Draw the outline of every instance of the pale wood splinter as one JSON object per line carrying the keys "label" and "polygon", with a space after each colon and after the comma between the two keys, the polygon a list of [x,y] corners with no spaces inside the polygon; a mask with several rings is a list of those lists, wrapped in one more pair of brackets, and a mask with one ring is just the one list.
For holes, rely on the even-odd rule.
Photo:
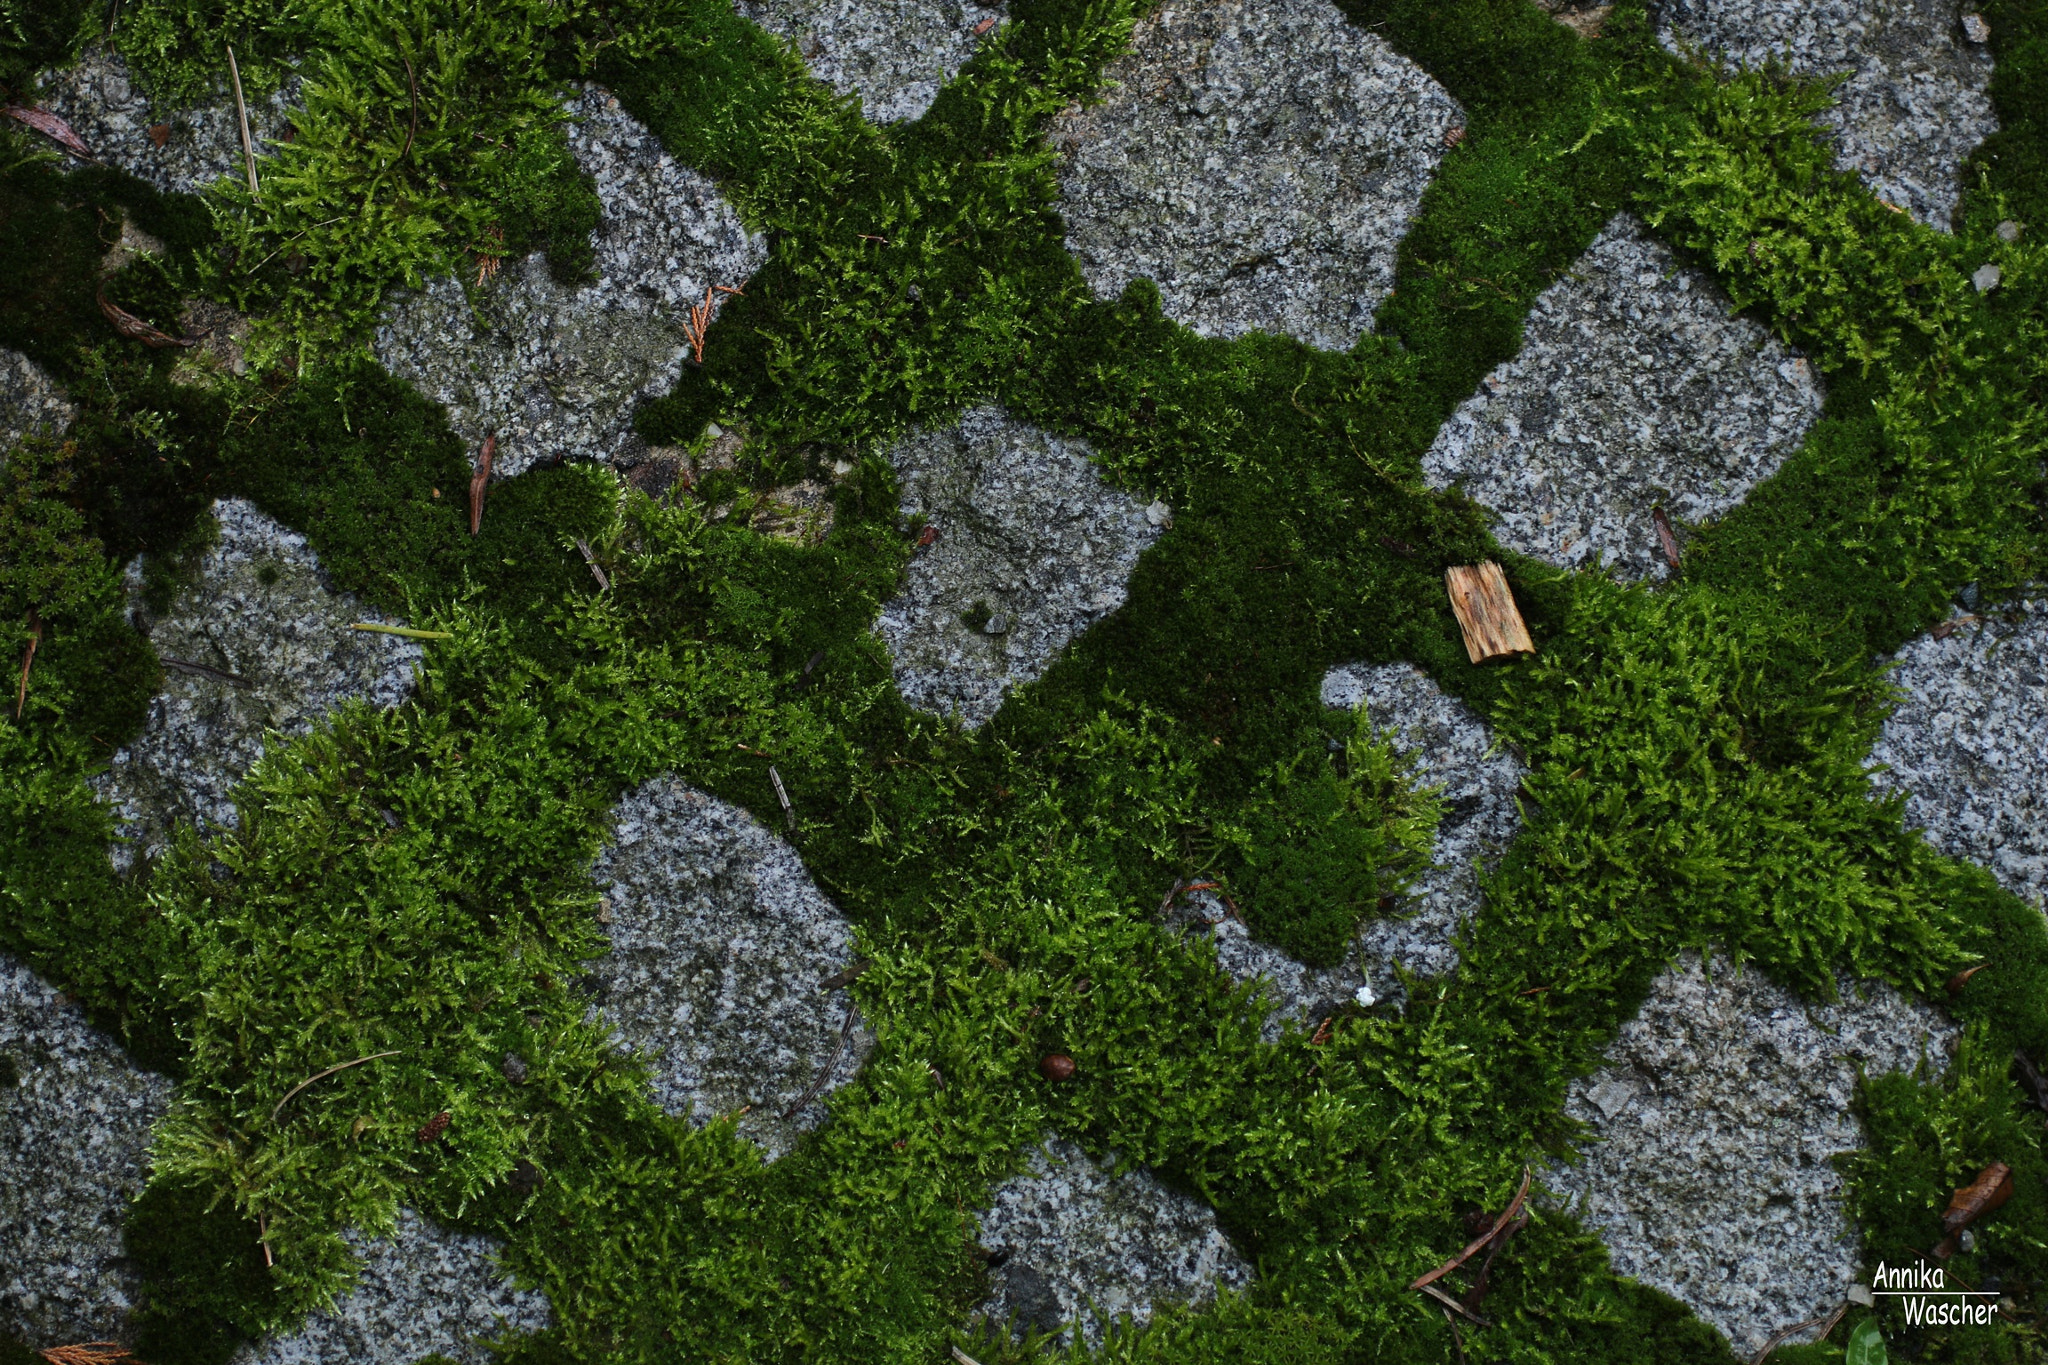
{"label": "pale wood splinter", "polygon": [[1478,664],[1535,652],[1535,648],[1499,564],[1487,560],[1478,566],[1453,566],[1445,570],[1446,587],[1472,663]]}

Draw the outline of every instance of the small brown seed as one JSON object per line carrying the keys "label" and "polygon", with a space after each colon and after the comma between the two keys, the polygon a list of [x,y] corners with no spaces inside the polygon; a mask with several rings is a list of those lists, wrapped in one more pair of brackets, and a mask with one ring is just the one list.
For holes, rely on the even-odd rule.
{"label": "small brown seed", "polygon": [[1061,1082],[1071,1079],[1075,1073],[1076,1068],[1074,1060],[1066,1054],[1056,1053],[1044,1056],[1039,1065],[1040,1073],[1049,1081]]}

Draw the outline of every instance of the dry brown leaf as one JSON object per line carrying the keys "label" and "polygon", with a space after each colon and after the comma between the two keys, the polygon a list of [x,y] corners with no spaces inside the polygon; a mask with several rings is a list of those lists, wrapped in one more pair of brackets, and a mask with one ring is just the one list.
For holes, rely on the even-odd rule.
{"label": "dry brown leaf", "polygon": [[1945,1259],[1957,1249],[1961,1233],[1976,1219],[1998,1208],[2009,1200],[2014,1190],[2013,1172],[2009,1166],[1995,1162],[1983,1169],[1973,1181],[1955,1192],[1942,1216],[1942,1225],[1947,1236],[1934,1250],[1935,1256]]}
{"label": "dry brown leaf", "polygon": [[471,530],[473,537],[479,533],[486,491],[493,465],[495,449],[495,434],[487,434],[475,467],[469,490]]}
{"label": "dry brown leaf", "polygon": [[1980,962],[1958,972],[1947,981],[1946,988],[1951,997],[1957,995],[1973,976],[1991,964],[1987,962]]}
{"label": "dry brown leaf", "polygon": [[120,336],[139,341],[155,349],[170,347],[190,348],[200,344],[195,340],[171,336],[110,301],[102,290],[96,298],[102,312]]}
{"label": "dry brown leaf", "polygon": [[51,139],[70,152],[86,160],[96,160],[88,147],[62,118],[53,113],[32,106],[8,105],[4,111],[20,122]]}
{"label": "dry brown leaf", "polygon": [[1680,551],[1670,519],[1661,506],[1653,508],[1652,516],[1663,552],[1671,567],[1676,568],[1680,566]]}

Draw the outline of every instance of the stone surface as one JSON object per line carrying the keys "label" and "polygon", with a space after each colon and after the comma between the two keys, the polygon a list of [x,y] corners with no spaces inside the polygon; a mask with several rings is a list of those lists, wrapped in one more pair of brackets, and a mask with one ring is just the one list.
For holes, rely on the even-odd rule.
{"label": "stone surface", "polygon": [[604,218],[595,234],[596,280],[573,288],[554,281],[541,254],[505,263],[493,280],[472,291],[452,276],[432,279],[420,290],[394,296],[375,331],[374,352],[388,368],[446,407],[452,429],[475,451],[489,434],[496,434],[495,475],[509,478],[542,461],[628,458],[643,450],[631,428],[637,402],[669,392],[687,362],[689,311],[709,298],[714,315],[725,297],[716,286],[740,287],[767,257],[764,237],[748,232],[708,178],[672,160],[653,135],[601,88],[587,85],[569,104],[568,141],[578,163],[595,180]]}
{"label": "stone surface", "polygon": [[1971,281],[1977,292],[1982,293],[1988,292],[1999,285],[2002,279],[2002,268],[1995,263],[1987,262],[1976,269],[1971,276]]}
{"label": "stone surface", "polygon": [[1914,1069],[1924,1058],[1939,1073],[1953,1054],[1958,1030],[1937,1011],[1884,985],[1840,980],[1838,1004],[1809,1007],[1753,967],[1743,972],[1688,952],[1657,980],[1640,1013],[1622,1028],[1606,1054],[1607,1066],[1571,1086],[1565,1112],[1590,1126],[1593,1139],[1579,1164],[1551,1170],[1547,1182],[1609,1247],[1616,1270],[1674,1296],[1723,1333],[1746,1358],[1779,1329],[1832,1311],[1856,1277],[1860,1248],[1843,1206],[1841,1177],[1827,1158],[1861,1145],[1860,1127],[1850,1110],[1859,1065],[1872,1075]]}
{"label": "stone surface", "polygon": [[118,1337],[139,1285],[123,1256],[121,1229],[128,1205],[145,1182],[151,1128],[169,1107],[173,1087],[169,1079],[135,1068],[116,1044],[89,1026],[80,1010],[20,963],[0,953],[0,1330],[39,1345]]}
{"label": "stone surface", "polygon": [[1525,769],[1507,752],[1489,753],[1491,738],[1483,722],[1412,664],[1346,665],[1331,669],[1320,684],[1323,704],[1350,710],[1363,704],[1376,729],[1412,758],[1418,786],[1439,788],[1444,811],[1431,852],[1431,864],[1392,915],[1374,917],[1361,926],[1343,962],[1332,968],[1309,968],[1278,949],[1251,938],[1246,927],[1212,891],[1186,893],[1169,917],[1169,924],[1211,936],[1220,968],[1235,982],[1265,977],[1275,1003],[1262,1032],[1273,1042],[1290,1022],[1311,1028],[1350,1004],[1367,1005],[1403,995],[1394,966],[1424,975],[1443,975],[1455,970],[1459,958],[1452,939],[1477,911],[1481,900],[1478,866],[1492,866],[1520,828],[1516,798]]}
{"label": "stone surface", "polygon": [[0,458],[6,450],[33,432],[52,437],[62,435],[75,416],[75,411],[57,384],[37,365],[19,352],[0,348]]}
{"label": "stone surface", "polygon": [[1169,0],[1137,24],[1130,51],[1107,68],[1103,103],[1067,112],[1050,125],[1047,138],[1060,154],[1059,182],[1069,248],[1096,294],[1115,298],[1135,277],[1151,278],[1159,287],[1165,314],[1204,335],[1231,338],[1253,330],[1281,333],[1325,349],[1346,350],[1370,326],[1374,311],[1392,287],[1396,248],[1463,112],[1438,84],[1373,33],[1350,24],[1329,0],[1281,0],[1258,6],[1239,0]]}
{"label": "stone surface", "polygon": [[841,94],[859,97],[865,117],[880,124],[919,118],[927,111],[943,85],[966,63],[1004,14],[1003,5],[986,6],[967,0],[883,0],[879,3],[859,3],[855,0],[738,0],[738,13],[794,44],[814,76]]}
{"label": "stone surface", "polygon": [[1651,0],[1660,41],[1675,53],[1695,46],[1724,65],[1757,68],[1776,61],[1802,77],[1848,74],[1833,103],[1817,120],[1833,143],[1838,167],[1855,172],[1882,199],[1945,231],[1959,196],[1961,165],[1978,144],[1999,127],[1987,92],[1994,64],[1988,48],[1968,41],[1954,0],[1743,0]]}
{"label": "stone surface", "polygon": [[2036,593],[1983,613],[1983,619],[1962,625],[1942,640],[1928,632],[1908,642],[1895,656],[1891,680],[1903,694],[1872,750],[1871,761],[1888,769],[1872,774],[1875,788],[1907,793],[1906,820],[1943,853],[1982,862],[2005,887],[2040,908],[2048,903],[2048,708],[2048,598]]}
{"label": "stone surface", "polygon": [[1748,319],[1730,316],[1729,300],[1705,274],[1683,267],[1628,214],[1611,220],[1571,272],[1537,297],[1519,354],[1495,368],[1443,426],[1422,460],[1426,479],[1436,489],[1456,484],[1497,515],[1495,533],[1504,546],[1566,567],[1608,566],[1622,579],[1662,579],[1670,573],[1651,514],[1662,505],[1683,543],[1688,526],[1726,513],[1784,461],[1819,414],[1824,396],[1809,364]]}
{"label": "stone surface", "polygon": [[1107,1322],[1125,1318],[1141,1324],[1150,1318],[1155,1301],[1203,1302],[1213,1297],[1218,1285],[1240,1290],[1250,1283],[1252,1271],[1217,1225],[1213,1211],[1196,1198],[1168,1188],[1141,1167],[1111,1179],[1109,1165],[1097,1163],[1067,1139],[1053,1137],[1031,1153],[1027,1170],[996,1188],[991,1207],[980,1213],[980,1245],[1005,1256],[991,1271],[994,1292],[978,1311],[996,1324],[1013,1322],[1018,1335],[1032,1327],[1058,1332],[1063,1343],[1076,1322],[1089,1345],[1100,1343]]}
{"label": "stone surface", "polygon": [[311,1315],[295,1330],[240,1349],[231,1365],[410,1365],[429,1355],[443,1356],[466,1365],[485,1365],[494,1358],[485,1343],[510,1333],[531,1333],[551,1323],[550,1305],[540,1292],[519,1288],[494,1262],[495,1242],[483,1236],[442,1230],[410,1209],[401,1209],[393,1236],[371,1240],[354,1231],[345,1234],[360,1262],[360,1280],[332,1309]]}
{"label": "stone surface", "polygon": [[826,1117],[825,1098],[856,1075],[873,1042],[846,990],[820,991],[820,983],[846,969],[855,959],[853,935],[843,916],[815,887],[794,850],[745,812],[671,778],[659,777],[630,792],[613,811],[612,837],[594,865],[612,949],[591,964],[596,1010],[618,1045],[643,1054],[652,1074],[654,1097],[665,1111],[701,1125],[741,1109],[738,1128],[775,1160]]}
{"label": "stone surface", "polygon": [[240,499],[223,499],[211,506],[220,534],[163,616],[153,616],[141,601],[139,565],[130,567],[131,616],[166,663],[162,690],[152,699],[143,733],[117,753],[94,787],[118,809],[123,842],[112,850],[116,866],[127,869],[138,854],[154,858],[178,824],[233,828],[232,789],[264,751],[270,731],[288,738],[307,733],[318,719],[354,696],[383,707],[398,705],[409,693],[421,648],[409,639],[351,630],[352,622],[395,623],[331,589],[308,542]]}
{"label": "stone surface", "polygon": [[[224,63],[213,97],[201,105],[181,110],[153,109],[118,55],[97,45],[87,50],[75,65],[44,74],[40,96],[41,104],[64,119],[100,160],[131,173],[167,192],[195,193],[225,176],[246,184],[246,171],[237,115]],[[296,75],[279,90],[248,101],[252,143],[258,158],[258,176],[268,143],[285,138],[299,101]],[[167,129],[163,146],[158,146],[148,130],[159,125]]]}
{"label": "stone surface", "polygon": [[954,427],[913,432],[886,452],[900,480],[902,512],[925,519],[937,536],[913,557],[902,593],[883,606],[876,628],[892,656],[895,681],[910,705],[941,715],[957,714],[970,730],[996,714],[1009,690],[1038,678],[1073,638],[1124,603],[1127,582],[1140,554],[1157,538],[1171,513],[1148,515],[1148,502],[1117,491],[1102,481],[1086,444],[1050,435],[989,406],[969,410]]}

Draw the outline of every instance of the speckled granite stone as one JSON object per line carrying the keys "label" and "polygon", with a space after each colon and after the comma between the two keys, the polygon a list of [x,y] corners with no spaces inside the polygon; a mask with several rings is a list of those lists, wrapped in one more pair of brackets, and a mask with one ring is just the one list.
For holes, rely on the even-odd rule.
{"label": "speckled granite stone", "polygon": [[1938,1073],[1953,1055],[1958,1030],[1937,1011],[1884,985],[1840,980],[1840,1003],[1809,1007],[1753,967],[1741,973],[1688,952],[1658,979],[1638,1016],[1623,1026],[1607,1053],[1608,1066],[1571,1086],[1565,1111],[1593,1130],[1581,1164],[1551,1170],[1547,1181],[1607,1244],[1616,1270],[1674,1296],[1723,1333],[1746,1359],[1780,1328],[1826,1314],[1841,1302],[1858,1266],[1859,1246],[1842,1204],[1842,1178],[1827,1158],[1862,1144],[1860,1128],[1850,1109],[1859,1065],[1872,1075],[1915,1068],[1925,1056]]}
{"label": "speckled granite stone", "polygon": [[[234,100],[224,61],[215,92],[205,104],[181,110],[153,110],[119,55],[98,46],[88,49],[76,64],[43,75],[40,102],[67,122],[99,159],[125,170],[167,192],[196,193],[225,176],[246,183],[246,169]],[[278,91],[248,100],[252,145],[258,159],[259,180],[268,142],[284,138],[300,102],[296,75]],[[159,123],[167,129],[164,145],[158,147],[148,130]]]}
{"label": "speckled granite stone", "polygon": [[533,1333],[551,1324],[551,1311],[544,1294],[520,1288],[494,1263],[495,1244],[484,1236],[442,1230],[410,1209],[401,1209],[393,1236],[372,1240],[353,1230],[345,1234],[360,1263],[360,1280],[332,1308],[309,1316],[297,1329],[240,1349],[231,1365],[410,1365],[429,1355],[446,1357],[463,1365],[486,1365],[495,1358],[486,1343],[512,1333]]}
{"label": "speckled granite stone", "polygon": [[1729,301],[1707,276],[1683,267],[1629,215],[1611,220],[1570,273],[1537,297],[1518,355],[1495,368],[1443,426],[1422,460],[1426,479],[1435,489],[1458,485],[1496,515],[1495,534],[1506,547],[1568,567],[1608,566],[1620,578],[1662,580],[1670,571],[1653,521],[1653,509],[1662,505],[1682,545],[1691,525],[1717,517],[1738,504],[1796,448],[1821,410],[1823,393],[1809,365],[1749,319],[1731,316]]}
{"label": "speckled granite stone", "polygon": [[568,142],[580,166],[594,178],[604,215],[595,236],[596,280],[574,288],[556,283],[540,253],[504,264],[495,280],[471,291],[452,276],[432,279],[420,290],[393,296],[377,328],[372,348],[381,362],[447,409],[451,426],[473,452],[495,433],[494,476],[511,478],[539,462],[630,459],[644,450],[631,428],[638,402],[668,392],[682,371],[690,350],[685,327],[691,309],[710,295],[714,314],[726,298],[715,286],[740,287],[767,257],[764,237],[748,232],[709,179],[680,164],[603,89],[589,85],[569,103]]}
{"label": "speckled granite stone", "polygon": [[1846,73],[1848,78],[1818,122],[1834,145],[1838,167],[1855,172],[1879,197],[1937,228],[1947,229],[1958,198],[1961,166],[1977,145],[1999,127],[1987,92],[1994,63],[1988,47],[1968,40],[1953,0],[1650,0],[1661,43],[1674,52],[1696,47],[1723,65],[1757,68],[1777,61],[1799,76],[1816,77]]}
{"label": "speckled granite stone", "polygon": [[123,1255],[121,1231],[128,1206],[145,1182],[151,1127],[168,1109],[173,1088],[169,1079],[135,1068],[116,1044],[89,1026],[82,1012],[20,963],[0,953],[0,1329],[39,1345],[120,1337],[139,1284]]}
{"label": "speckled granite stone", "polygon": [[[117,867],[128,868],[137,854],[156,857],[175,826],[233,827],[232,790],[265,749],[269,732],[296,737],[351,697],[389,708],[407,697],[421,648],[411,640],[349,629],[353,622],[395,623],[330,588],[307,541],[238,498],[213,503],[220,536],[162,617],[152,617],[133,592],[130,613],[166,664],[162,689],[151,702],[143,733],[118,752],[94,786],[118,808],[124,840],[112,851]],[[180,669],[170,659],[216,672]],[[140,584],[131,565],[131,588]]]}
{"label": "speckled granite stone", "polygon": [[1003,5],[986,6],[969,0],[881,0],[877,3],[857,3],[853,0],[738,0],[739,14],[793,43],[814,76],[841,94],[859,97],[865,117],[879,124],[921,118],[941,89],[973,55],[979,41],[987,37],[1004,12]]}
{"label": "speckled granite stone", "polygon": [[1057,1332],[1064,1343],[1076,1322],[1089,1345],[1099,1344],[1106,1324],[1116,1320],[1149,1321],[1155,1301],[1205,1302],[1219,1285],[1241,1290],[1252,1281],[1252,1271],[1217,1225],[1213,1211],[1197,1199],[1166,1187],[1142,1167],[1110,1179],[1108,1166],[1095,1162],[1070,1141],[1053,1137],[1031,1153],[1027,1170],[996,1189],[991,1207],[980,1214],[980,1242],[987,1250],[1007,1255],[991,1273],[995,1292],[977,1311],[993,1322]]}
{"label": "speckled granite stone", "polygon": [[1980,620],[1963,623],[1943,640],[1927,632],[1908,642],[1893,658],[1891,680],[1903,695],[1872,750],[1871,761],[1889,769],[1872,777],[1876,788],[1907,793],[1906,819],[1944,853],[1981,862],[2008,889],[2040,908],[2048,899],[2048,599],[2035,592],[2008,604],[1984,609]]}
{"label": "speckled granite stone", "polygon": [[39,367],[19,352],[0,348],[0,458],[4,458],[5,450],[32,433],[55,437],[62,435],[75,416],[75,410],[56,383]]}
{"label": "speckled granite stone", "polygon": [[1329,0],[1169,0],[1138,22],[1129,52],[1106,70],[1103,102],[1056,117],[1046,135],[1059,154],[1059,182],[1069,248],[1095,293],[1110,299],[1140,276],[1158,284],[1165,314],[1205,336],[1234,337],[1253,330],[1281,333],[1325,349],[1345,350],[1359,338],[1392,285],[1396,248],[1463,112],[1438,84],[1372,32],[1352,25]]}
{"label": "speckled granite stone", "polygon": [[1139,556],[1170,520],[1169,510],[1119,492],[1104,483],[1084,444],[1050,435],[991,406],[970,410],[952,427],[913,432],[886,452],[900,479],[902,512],[928,520],[937,538],[912,559],[903,592],[883,606],[876,628],[891,653],[896,683],[910,705],[941,715],[957,714],[970,730],[995,715],[1010,689],[1036,679],[1075,636],[1124,603],[1127,581]]}
{"label": "speckled granite stone", "polygon": [[826,1117],[826,1097],[855,1076],[874,1042],[846,990],[819,987],[854,962],[853,933],[841,914],[815,887],[794,850],[740,809],[664,776],[630,792],[613,811],[612,837],[594,865],[612,949],[591,964],[596,1010],[617,1044],[647,1058],[660,1107],[697,1125],[744,1109],[737,1127],[775,1160]]}

